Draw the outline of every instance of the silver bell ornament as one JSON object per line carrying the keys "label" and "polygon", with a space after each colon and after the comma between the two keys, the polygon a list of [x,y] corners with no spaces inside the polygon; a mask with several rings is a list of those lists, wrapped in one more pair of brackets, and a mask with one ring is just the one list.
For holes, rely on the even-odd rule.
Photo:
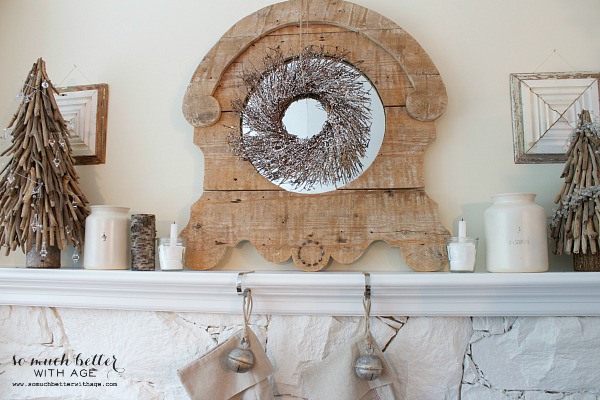
{"label": "silver bell ornament", "polygon": [[355,372],[357,376],[361,379],[369,381],[373,380],[378,379],[383,371],[383,365],[380,359],[376,355],[370,354],[366,354],[358,357],[355,363]]}
{"label": "silver bell ornament", "polygon": [[253,368],[255,360],[254,355],[250,349],[247,332],[249,328],[249,322],[252,310],[252,298],[250,289],[247,289],[241,292],[241,273],[238,277],[238,293],[243,294],[243,311],[244,321],[243,336],[241,342],[241,347],[235,348],[228,353],[226,361],[227,368],[232,371],[238,373],[245,373]]}
{"label": "silver bell ornament", "polygon": [[250,349],[244,348],[233,348],[229,353],[227,357],[227,367],[232,371],[238,373],[245,373],[252,369],[254,365],[254,355]]}

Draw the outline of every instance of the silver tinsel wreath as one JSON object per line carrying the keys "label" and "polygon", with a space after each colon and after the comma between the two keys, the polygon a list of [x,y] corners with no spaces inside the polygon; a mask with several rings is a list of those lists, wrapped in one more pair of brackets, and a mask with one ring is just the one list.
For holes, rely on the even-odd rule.
{"label": "silver tinsel wreath", "polygon": [[[264,71],[255,70],[242,75],[247,91],[246,101],[239,99],[232,103],[234,112],[240,117],[242,134],[239,130],[231,133],[229,141],[233,151],[241,158],[250,161],[262,176],[277,184],[290,184],[294,189],[309,190],[318,185],[343,186],[361,173],[363,166],[361,160],[365,155],[370,138],[371,116],[369,90],[363,86],[363,76],[357,68],[345,62],[344,53],[326,54],[322,48],[316,50],[312,47],[307,47],[296,57],[285,59],[280,49],[275,49],[264,58]],[[327,119],[319,133],[309,138],[302,138],[288,132],[283,122],[284,113],[292,103],[302,99],[315,99],[327,113]]]}

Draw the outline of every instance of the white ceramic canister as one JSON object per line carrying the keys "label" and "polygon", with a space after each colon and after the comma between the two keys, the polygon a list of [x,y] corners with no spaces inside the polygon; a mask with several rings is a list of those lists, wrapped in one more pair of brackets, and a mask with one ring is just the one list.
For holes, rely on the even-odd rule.
{"label": "white ceramic canister", "polygon": [[128,269],[130,257],[130,242],[129,238],[130,230],[130,223],[129,208],[107,205],[95,205],[90,207],[91,211],[85,222],[85,236],[83,260],[83,265],[85,269],[102,269],[111,270]]}
{"label": "white ceramic canister", "polygon": [[547,221],[543,207],[533,203],[537,194],[529,193],[511,193],[492,196],[493,205],[484,212],[484,216],[487,270],[491,272],[543,272],[548,270],[548,250]]}

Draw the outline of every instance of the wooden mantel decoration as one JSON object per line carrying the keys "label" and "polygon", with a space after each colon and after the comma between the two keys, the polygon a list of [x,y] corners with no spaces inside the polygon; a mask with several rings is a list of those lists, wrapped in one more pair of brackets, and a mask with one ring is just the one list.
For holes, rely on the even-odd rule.
{"label": "wooden mantel decoration", "polygon": [[[194,128],[194,142],[203,151],[205,163],[204,193],[191,209],[190,221],[181,235],[187,238],[186,265],[192,269],[203,270],[215,267],[228,249],[243,241],[250,241],[267,261],[278,263],[293,259],[299,269],[316,272],[326,267],[331,258],[345,264],[358,259],[373,241],[381,240],[394,247],[399,247],[407,264],[416,271],[434,271],[447,269],[445,239],[450,233],[440,224],[437,206],[424,191],[424,152],[436,135],[434,121],[446,110],[447,96],[441,77],[428,55],[410,35],[392,21],[369,9],[341,0],[291,0],[266,7],[244,18],[231,28],[208,53],[197,68],[187,89],[183,103],[183,114]],[[250,162],[240,160],[230,150],[227,139],[231,126],[239,126],[239,120],[231,111],[231,102],[243,94],[242,72],[251,65],[260,66],[268,50],[278,46],[288,55],[298,54],[307,44],[347,50],[350,63],[361,61],[360,68],[377,88],[385,107],[386,131],[380,152],[370,167],[345,187],[323,194],[301,194],[285,191],[259,175]]]}

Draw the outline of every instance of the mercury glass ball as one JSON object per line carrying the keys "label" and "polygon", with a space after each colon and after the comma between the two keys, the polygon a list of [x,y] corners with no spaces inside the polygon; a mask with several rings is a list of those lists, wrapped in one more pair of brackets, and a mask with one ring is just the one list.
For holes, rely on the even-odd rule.
{"label": "mercury glass ball", "polygon": [[251,350],[242,348],[235,348],[231,350],[227,357],[227,367],[232,371],[238,373],[244,373],[248,371],[253,368],[254,362],[254,356]]}
{"label": "mercury glass ball", "polygon": [[377,379],[381,374],[383,370],[383,366],[381,360],[377,356],[370,354],[366,355],[362,355],[356,360],[355,365],[355,372],[357,376],[361,379],[365,380],[370,381]]}

